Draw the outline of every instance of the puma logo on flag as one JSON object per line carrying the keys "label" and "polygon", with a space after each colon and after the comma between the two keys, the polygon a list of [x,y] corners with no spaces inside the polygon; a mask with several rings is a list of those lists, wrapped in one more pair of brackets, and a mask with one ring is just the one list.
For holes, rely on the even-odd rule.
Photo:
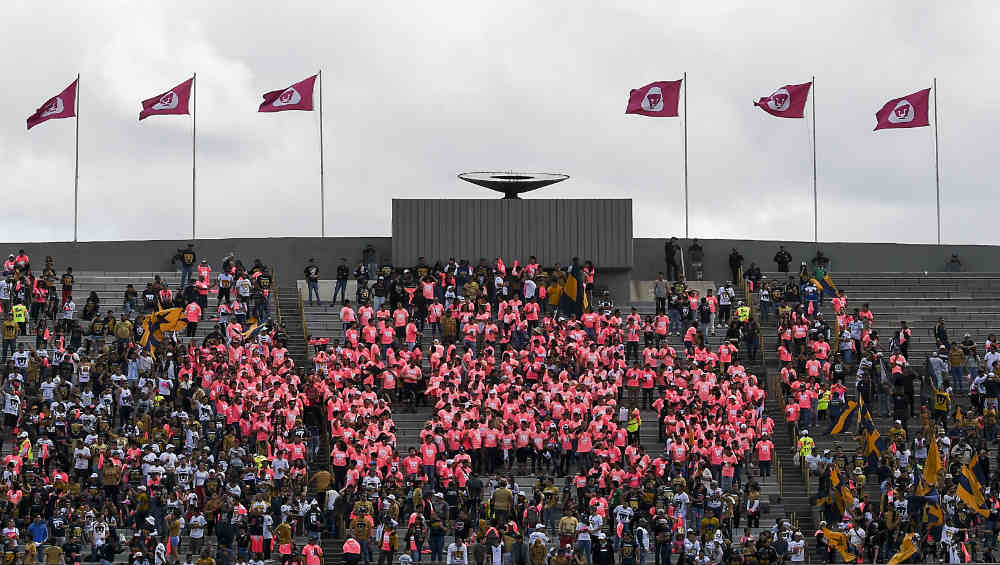
{"label": "puma logo on flag", "polygon": [[768,106],[775,111],[784,111],[788,109],[790,104],[790,96],[786,88],[781,88],[772,94],[768,102]]}
{"label": "puma logo on flag", "polygon": [[28,130],[48,120],[67,118],[75,116],[77,82],[75,79],[71,84],[56,96],[48,98],[36,109],[34,113],[27,118],[26,125]]}
{"label": "puma logo on flag", "polygon": [[678,117],[678,103],[683,80],[676,81],[657,81],[635,89],[631,89],[625,111],[626,114],[635,114],[654,117]]}
{"label": "puma logo on flag", "polygon": [[302,110],[309,111],[313,110],[314,85],[319,75],[314,75],[280,90],[269,91],[263,95],[264,99],[259,108],[258,112],[277,112],[291,110]]}
{"label": "puma logo on flag", "polygon": [[642,107],[643,110],[653,112],[658,112],[663,110],[663,100],[662,91],[659,86],[652,86],[649,90],[643,100]]}
{"label": "puma logo on flag", "polygon": [[911,122],[914,118],[914,112],[912,104],[908,100],[904,99],[899,101],[893,111],[889,115],[887,120],[891,123],[902,123]]}
{"label": "puma logo on flag", "polygon": [[158,102],[152,106],[152,110],[164,110],[176,108],[179,103],[179,97],[172,91],[170,91],[161,96]]}
{"label": "puma logo on flag", "polygon": [[140,121],[150,116],[157,115],[176,115],[189,113],[189,105],[191,94],[194,84],[194,76],[171,89],[163,93],[147,99],[141,102],[142,108],[139,115]]}
{"label": "puma logo on flag", "polygon": [[773,116],[785,118],[804,118],[804,109],[812,83],[802,83],[804,84],[786,85],[778,88],[770,95],[757,100],[754,105]]}
{"label": "puma logo on flag", "polygon": [[885,103],[876,114],[876,125],[875,130],[883,129],[923,127],[930,125],[929,114],[929,107],[930,87],[902,97],[892,99]]}
{"label": "puma logo on flag", "polygon": [[298,91],[295,88],[291,87],[282,92],[282,93],[273,103],[274,106],[285,106],[300,103],[302,98]]}
{"label": "puma logo on flag", "polygon": [[60,113],[64,111],[64,104],[61,97],[56,97],[52,102],[45,110],[41,115],[41,117],[45,117]]}

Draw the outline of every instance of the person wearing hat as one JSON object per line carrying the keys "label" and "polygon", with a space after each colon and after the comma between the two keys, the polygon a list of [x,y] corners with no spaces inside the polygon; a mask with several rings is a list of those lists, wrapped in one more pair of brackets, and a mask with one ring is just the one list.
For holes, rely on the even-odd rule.
{"label": "person wearing hat", "polygon": [[800,437],[798,441],[798,451],[801,458],[807,457],[811,455],[815,446],[815,441],[811,438],[807,429],[800,430]]}

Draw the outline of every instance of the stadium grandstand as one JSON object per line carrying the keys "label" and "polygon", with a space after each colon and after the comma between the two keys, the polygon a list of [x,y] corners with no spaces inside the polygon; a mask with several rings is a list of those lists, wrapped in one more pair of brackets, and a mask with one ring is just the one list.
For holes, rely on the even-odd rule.
{"label": "stadium grandstand", "polygon": [[[1000,275],[989,271],[998,253],[994,248],[845,244],[632,238],[629,206],[587,200],[551,211],[557,216],[606,219],[607,228],[559,242],[549,227],[519,227],[516,211],[539,205],[512,199],[509,230],[483,236],[413,218],[432,202],[394,202],[393,237],[16,244],[2,267],[2,536],[7,563],[249,564],[431,563],[598,565],[813,562],[913,560],[993,561],[997,535],[996,438],[999,352],[991,324],[1000,307]],[[427,237],[396,233],[406,225],[423,225]]]}

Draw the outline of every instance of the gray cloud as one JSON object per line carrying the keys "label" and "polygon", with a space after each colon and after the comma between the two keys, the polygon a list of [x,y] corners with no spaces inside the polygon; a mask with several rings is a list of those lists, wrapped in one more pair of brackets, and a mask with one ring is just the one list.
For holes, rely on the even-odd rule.
{"label": "gray cloud", "polygon": [[72,235],[73,123],[56,120],[26,133],[23,119],[81,72],[81,239],[185,238],[190,226],[190,117],[155,117],[138,124],[139,102],[198,72],[199,228],[200,236],[315,235],[319,232],[317,114],[311,113],[256,114],[261,94],[324,69],[328,235],[388,234],[391,197],[494,197],[454,178],[464,170],[515,169],[567,172],[573,179],[541,192],[538,197],[629,197],[635,199],[635,230],[641,236],[683,234],[681,121],[624,116],[627,89],[688,72],[691,233],[697,237],[812,238],[810,136],[805,121],[775,119],[751,107],[752,99],[816,74],[821,239],[933,242],[935,229],[932,129],[873,132],[875,111],[887,100],[928,86],[939,77],[943,235],[947,242],[996,243],[986,232],[996,202],[991,179],[999,77],[991,71],[1000,41],[991,29],[1000,9],[992,2],[967,2],[959,9],[940,3],[846,1],[832,5],[706,3],[684,7],[662,2],[508,2],[360,3],[307,1],[289,4],[254,2],[174,6],[148,2],[48,3],[44,18],[35,2],[10,2],[0,25],[7,47],[0,68],[10,85],[0,103],[0,163],[11,205],[2,228],[5,241],[67,239]]}

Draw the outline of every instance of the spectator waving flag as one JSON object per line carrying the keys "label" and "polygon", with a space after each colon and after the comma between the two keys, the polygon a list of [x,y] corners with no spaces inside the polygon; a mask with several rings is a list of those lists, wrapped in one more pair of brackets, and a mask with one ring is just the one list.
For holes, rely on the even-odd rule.
{"label": "spectator waving flag", "polygon": [[578,267],[574,266],[570,266],[567,270],[566,278],[560,298],[559,305],[560,314],[580,317],[587,308],[587,302],[583,286],[582,280],[578,278],[581,274]]}
{"label": "spectator waving flag", "polygon": [[156,348],[167,339],[166,333],[181,331],[188,325],[184,317],[184,310],[180,308],[171,308],[158,311],[145,317],[140,326],[141,335],[138,344],[144,349],[155,355]]}
{"label": "spectator waving flag", "polygon": [[277,112],[289,110],[297,110],[312,111],[314,86],[317,76],[314,75],[283,89],[269,92],[263,95],[263,101],[259,108],[258,112]]}
{"label": "spectator waving flag", "polygon": [[74,117],[76,114],[76,99],[78,82],[78,78],[57,95],[44,102],[32,115],[27,118],[27,129],[29,130],[36,126],[48,120]]}
{"label": "spectator waving flag", "polygon": [[889,565],[895,565],[903,563],[917,552],[917,548],[915,540],[919,538],[919,534],[916,533],[906,534],[900,546],[900,550],[892,556],[892,558],[888,561]]}
{"label": "spectator waving flag", "polygon": [[931,89],[927,88],[903,97],[890,100],[876,113],[877,124],[874,130],[901,128],[908,128],[929,126],[929,98]]}
{"label": "spectator waving flag", "polygon": [[837,435],[843,432],[848,420],[854,413],[858,406],[854,400],[848,401],[848,402],[837,420],[827,434],[833,435]]}
{"label": "spectator waving flag", "polygon": [[830,548],[837,551],[841,556],[845,563],[849,563],[855,560],[855,555],[850,552],[846,534],[842,532],[835,532],[825,527],[821,528],[825,538],[828,543]]}
{"label": "spectator waving flag", "polygon": [[639,88],[631,90],[625,114],[636,114],[653,117],[677,117],[682,80],[675,81],[662,81],[654,82]]}
{"label": "spectator waving flag", "polygon": [[936,440],[931,440],[928,448],[928,452],[923,471],[923,479],[927,484],[936,486],[938,481],[938,475],[943,468],[939,450]]}
{"label": "spectator waving flag", "polygon": [[988,517],[990,513],[984,494],[982,484],[988,480],[978,453],[962,469],[958,479],[957,496],[972,509],[984,517]]}
{"label": "spectator waving flag", "polygon": [[812,82],[802,84],[782,86],[768,96],[760,98],[755,105],[771,115],[786,118],[803,118],[805,105],[808,98]]}
{"label": "spectator waving flag", "polygon": [[192,87],[194,78],[192,77],[164,93],[155,96],[141,102],[142,109],[139,115],[139,121],[153,115],[164,115],[189,114],[189,105]]}

